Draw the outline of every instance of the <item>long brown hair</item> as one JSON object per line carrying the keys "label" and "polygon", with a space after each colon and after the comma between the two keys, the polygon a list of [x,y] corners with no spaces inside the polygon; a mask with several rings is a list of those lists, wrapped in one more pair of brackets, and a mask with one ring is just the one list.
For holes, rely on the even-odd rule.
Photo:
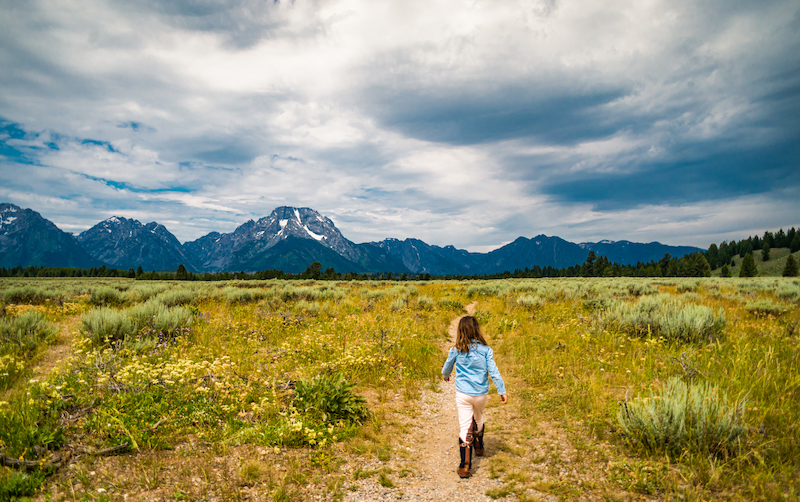
{"label": "long brown hair", "polygon": [[470,344],[474,341],[478,341],[484,345],[488,345],[481,332],[479,324],[475,317],[467,315],[461,318],[458,325],[456,340],[456,349],[460,352],[469,352]]}

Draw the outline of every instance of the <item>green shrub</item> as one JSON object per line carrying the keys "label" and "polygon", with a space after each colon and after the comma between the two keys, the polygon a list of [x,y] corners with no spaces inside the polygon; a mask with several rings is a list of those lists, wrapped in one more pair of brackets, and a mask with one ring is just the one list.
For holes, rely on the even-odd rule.
{"label": "green shrub", "polygon": [[757,316],[764,315],[774,315],[776,316],[785,313],[787,310],[785,306],[771,302],[773,301],[766,300],[761,301],[751,302],[745,305],[745,310]]}
{"label": "green shrub", "polygon": [[20,472],[4,468],[0,470],[0,501],[25,500],[19,497],[26,497],[35,495],[46,479],[46,473],[38,471],[32,473]]}
{"label": "green shrub", "polygon": [[408,306],[408,297],[402,296],[395,299],[389,306],[389,311],[398,311],[404,309]]}
{"label": "green shrub", "polygon": [[7,389],[23,375],[30,359],[45,345],[53,341],[58,333],[58,328],[47,320],[39,311],[30,310],[15,318],[8,318],[0,319],[0,389]]}
{"label": "green shrub", "polygon": [[[153,332],[173,336],[183,330],[190,328],[193,318],[193,313],[191,309],[186,307],[174,307],[170,308],[162,305],[158,310],[152,319],[152,323],[148,326]],[[143,327],[139,327],[139,331],[142,331]]]}
{"label": "green shrub", "polygon": [[10,288],[3,293],[2,298],[4,303],[12,304],[23,304],[40,305],[57,299],[58,295],[54,292],[43,289],[30,286],[16,287]]}
{"label": "green shrub", "polygon": [[35,310],[29,310],[20,316],[0,320],[0,354],[12,354],[28,356],[43,344],[48,342],[56,336],[58,328],[47,320],[43,314]]}
{"label": "green shrub", "polygon": [[130,304],[134,304],[146,301],[147,300],[160,294],[168,289],[167,285],[162,283],[154,284],[149,284],[149,280],[147,285],[138,284],[128,289],[123,296],[126,303]]}
{"label": "green shrub", "polygon": [[127,316],[107,307],[94,308],[81,317],[81,321],[80,332],[89,339],[96,345],[100,345],[109,342],[121,340],[135,332],[134,327]]}
{"label": "green shrub", "polygon": [[301,300],[296,303],[294,308],[295,312],[302,312],[314,316],[318,316],[321,312],[321,308],[319,303],[312,301]]}
{"label": "green shrub", "polygon": [[344,380],[341,374],[336,375],[321,375],[310,379],[300,379],[296,383],[294,406],[299,410],[310,415],[317,415],[325,422],[334,422],[338,420],[359,422],[368,416],[368,411],[365,398],[353,392],[355,385]]}
{"label": "green shrub", "polygon": [[692,282],[688,283],[684,282],[678,285],[676,289],[678,293],[691,292],[696,292],[697,288],[700,284],[697,282]]}
{"label": "green shrub", "polygon": [[481,284],[470,286],[467,291],[467,296],[471,298],[475,296],[495,296],[502,299],[511,289],[511,286],[506,282],[488,282]]}
{"label": "green shrub", "polygon": [[636,296],[653,295],[658,293],[658,289],[650,284],[638,283],[628,284],[627,288],[628,292],[631,296]]}
{"label": "green shrub", "polygon": [[447,299],[442,299],[437,302],[437,306],[441,308],[446,308],[460,310],[458,311],[465,309],[462,303],[455,300]]}
{"label": "green shrub", "polygon": [[740,443],[748,430],[744,422],[744,400],[731,406],[725,393],[707,382],[687,383],[676,377],[671,377],[657,393],[651,392],[649,398],[639,398],[623,402],[617,413],[617,419],[625,441],[631,446],[652,453],[666,453],[673,459],[687,451],[724,457],[735,456],[740,450]]}
{"label": "green shrub", "polygon": [[717,338],[727,322],[723,308],[716,310],[700,305],[686,304],[667,295],[659,295],[655,297],[644,297],[634,304],[623,302],[616,302],[610,306],[605,319],[605,323],[615,325],[622,331],[641,336],[661,336],[665,338],[690,342]]}
{"label": "green shrub", "polygon": [[13,397],[0,413],[0,443],[3,447],[3,453],[12,458],[18,458],[26,460],[38,460],[43,456],[40,449],[55,450],[64,443],[64,431],[59,422],[61,417],[60,408],[64,403],[60,400],[53,400],[51,404],[45,404],[50,397],[42,394],[43,388],[36,385],[29,387],[30,394],[19,394]]}
{"label": "green shrub", "polygon": [[417,307],[422,310],[428,310],[432,309],[434,304],[432,299],[425,295],[420,295],[417,299]]}
{"label": "green shrub", "polygon": [[796,301],[800,300],[800,285],[793,283],[781,283],[776,292],[776,297],[791,301]]}
{"label": "green shrub", "polygon": [[221,292],[222,297],[228,304],[241,304],[254,302],[263,298],[264,294],[262,290],[243,289],[230,286],[222,289]]}
{"label": "green shrub", "polygon": [[168,307],[179,305],[185,305],[194,303],[197,299],[198,295],[194,290],[182,289],[173,289],[158,295],[156,299]]}
{"label": "green shrub", "polygon": [[123,296],[117,289],[109,287],[99,287],[92,290],[88,302],[93,305],[98,306],[102,306],[117,305],[123,302]]}
{"label": "green shrub", "polygon": [[522,295],[516,301],[517,305],[531,310],[539,308],[545,305],[546,301],[538,296]]}
{"label": "green shrub", "polygon": [[597,298],[587,299],[583,301],[583,306],[587,309],[591,311],[606,311],[612,305],[616,304],[613,300],[607,297],[599,297]]}

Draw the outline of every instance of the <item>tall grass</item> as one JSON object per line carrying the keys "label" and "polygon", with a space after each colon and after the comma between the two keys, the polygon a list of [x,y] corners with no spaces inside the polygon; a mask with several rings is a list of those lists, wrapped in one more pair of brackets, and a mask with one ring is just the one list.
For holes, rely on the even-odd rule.
{"label": "tall grass", "polygon": [[738,454],[748,428],[744,421],[745,400],[729,404],[727,394],[708,382],[688,383],[677,377],[671,377],[658,391],[650,393],[649,397],[623,401],[617,414],[617,420],[628,444],[635,448],[640,448],[652,453],[664,452],[674,459],[687,452],[706,454],[727,458]]}
{"label": "tall grass", "polygon": [[118,289],[109,287],[98,287],[93,289],[90,295],[88,302],[93,305],[98,306],[112,306],[121,304],[123,300],[123,296]]}
{"label": "tall grass", "polygon": [[717,339],[726,323],[725,313],[723,309],[714,309],[700,305],[686,304],[668,295],[660,295],[653,297],[643,297],[634,304],[618,301],[609,306],[605,319],[606,324],[615,326],[622,331],[641,336],[652,336],[688,342]]}
{"label": "tall grass", "polygon": [[4,303],[15,304],[25,304],[40,305],[57,299],[61,296],[58,293],[37,287],[29,286],[22,286],[18,287],[13,287],[8,289],[3,292],[1,297]]}
{"label": "tall grass", "polygon": [[35,310],[30,310],[16,317],[0,319],[0,390],[8,387],[24,374],[30,360],[46,345],[54,340],[58,332],[58,327],[49,322],[43,314]]}

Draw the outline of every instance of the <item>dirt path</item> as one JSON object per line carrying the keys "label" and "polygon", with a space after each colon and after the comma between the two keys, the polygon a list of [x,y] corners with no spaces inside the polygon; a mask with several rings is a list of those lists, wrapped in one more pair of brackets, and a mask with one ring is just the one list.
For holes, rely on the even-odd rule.
{"label": "dirt path", "polygon": [[[384,500],[396,500],[400,498],[413,501],[487,501],[494,500],[486,495],[488,489],[500,487],[499,479],[491,479],[486,461],[501,448],[507,433],[499,424],[506,422],[501,417],[507,415],[507,410],[499,408],[499,398],[494,392],[490,397],[486,412],[486,454],[483,458],[473,457],[472,477],[463,480],[455,473],[459,460],[457,412],[455,406],[455,377],[448,382],[439,382],[438,392],[423,391],[419,402],[420,416],[407,421],[411,433],[399,440],[399,448],[407,453],[404,458],[388,462],[388,467],[394,473],[402,473],[405,468],[411,473],[403,478],[393,474],[394,489],[381,486],[375,478],[359,481],[357,490],[347,494],[346,501]],[[457,326],[461,316],[452,321],[448,331],[452,339],[442,344],[442,362],[450,347],[454,346]],[[465,306],[468,313],[473,315],[477,301]],[[376,464],[362,467],[362,469],[380,469],[381,465]]]}
{"label": "dirt path", "polygon": [[55,344],[48,347],[42,355],[38,357],[32,369],[32,374],[31,379],[42,380],[46,379],[50,374],[68,359],[71,353],[73,340],[77,333],[77,325],[80,321],[80,315],[76,315],[67,318],[60,322],[61,331]]}

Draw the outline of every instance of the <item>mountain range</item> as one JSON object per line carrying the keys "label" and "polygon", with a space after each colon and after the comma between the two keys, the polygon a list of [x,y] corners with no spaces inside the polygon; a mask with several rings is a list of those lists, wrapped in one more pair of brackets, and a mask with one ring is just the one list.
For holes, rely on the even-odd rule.
{"label": "mountain range", "polygon": [[345,238],[330,219],[309,208],[278,207],[267,217],[245,222],[230,233],[212,232],[196,240],[181,244],[164,226],[154,222],[143,224],[136,220],[114,216],[75,236],[63,231],[34,211],[3,202],[0,206],[0,266],[10,268],[20,265],[87,267],[104,265],[122,269],[141,267],[145,270],[175,270],[180,263],[193,272],[246,271],[277,269],[290,273],[303,272],[310,263],[317,261],[325,268],[332,267],[341,272],[384,272],[441,275],[481,275],[528,268],[535,266],[561,268],[583,263],[590,251],[622,264],[657,261],[667,253],[675,257],[703,250],[689,246],[670,246],[655,242],[606,241],[576,244],[554,236],[522,237],[489,253],[474,253],[448,246],[430,245],[418,239],[393,239],[357,244]]}

